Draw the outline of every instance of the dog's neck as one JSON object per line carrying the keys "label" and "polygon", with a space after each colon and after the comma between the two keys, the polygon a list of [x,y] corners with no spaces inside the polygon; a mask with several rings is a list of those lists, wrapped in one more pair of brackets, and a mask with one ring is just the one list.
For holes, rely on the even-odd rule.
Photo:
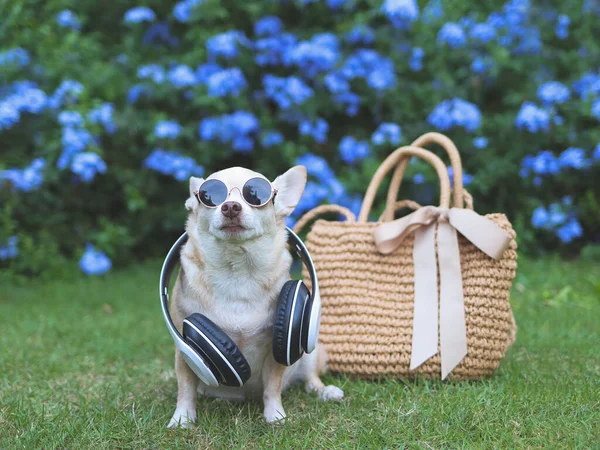
{"label": "dog's neck", "polygon": [[253,285],[268,289],[275,284],[281,283],[282,274],[288,274],[291,263],[291,257],[285,248],[286,242],[285,226],[282,224],[273,230],[253,239],[241,241],[219,239],[208,233],[199,233],[195,220],[189,220],[187,228],[189,239],[182,254],[182,262],[185,273],[198,281],[202,280],[210,291],[218,290],[228,278],[235,279],[240,282],[251,281]]}
{"label": "dog's neck", "polygon": [[276,232],[264,235],[248,240],[240,241],[218,239],[211,235],[203,235],[191,241],[203,261],[206,269],[211,270],[242,270],[250,272],[268,272],[275,268],[279,262],[281,252],[284,244],[283,233]]}

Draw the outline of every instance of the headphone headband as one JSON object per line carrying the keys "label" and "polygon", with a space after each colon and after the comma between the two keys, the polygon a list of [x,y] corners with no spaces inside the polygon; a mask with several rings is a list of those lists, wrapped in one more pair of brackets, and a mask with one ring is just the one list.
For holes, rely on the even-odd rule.
{"label": "headphone headband", "polygon": [[[169,296],[168,289],[170,278],[179,258],[179,254],[181,249],[188,239],[188,235],[185,231],[173,245],[169,251],[164,261],[161,272],[159,287],[159,293],[163,315],[167,326],[172,337],[178,347],[187,346],[182,336],[175,326],[169,313],[168,308]],[[301,239],[288,227],[285,228],[288,234],[288,243],[302,261],[305,267],[308,269],[311,280],[311,300],[320,299],[318,283],[316,271],[313,262],[309,253]]]}

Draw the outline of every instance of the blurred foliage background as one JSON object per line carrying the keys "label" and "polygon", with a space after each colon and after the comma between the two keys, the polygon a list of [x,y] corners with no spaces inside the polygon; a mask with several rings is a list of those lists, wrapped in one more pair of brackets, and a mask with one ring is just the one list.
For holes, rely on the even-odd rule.
{"label": "blurred foliage background", "polygon": [[[517,228],[521,252],[596,253],[600,239],[600,0],[561,1],[367,0],[284,1],[185,0],[177,3],[158,1],[125,2],[15,0],[2,3],[0,72],[0,272],[18,276],[68,276],[76,262],[86,274],[99,274],[144,257],[163,254],[183,229],[189,175],[202,176],[232,165],[248,166],[272,179],[294,164],[306,164],[311,179],[291,222],[318,203],[339,203],[357,212],[369,181],[378,164],[397,146],[407,144],[426,131],[438,130],[453,138],[462,154],[467,185],[479,213],[504,212]],[[400,197],[436,204],[439,184],[430,168],[416,161],[410,165]],[[373,216],[382,212],[384,190]]]}

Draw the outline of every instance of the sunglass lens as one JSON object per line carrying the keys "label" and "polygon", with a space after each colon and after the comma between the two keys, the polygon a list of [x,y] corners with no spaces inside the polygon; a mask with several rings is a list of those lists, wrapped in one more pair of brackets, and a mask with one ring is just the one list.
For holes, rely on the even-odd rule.
{"label": "sunglass lens", "polygon": [[270,183],[264,179],[260,178],[252,178],[245,183],[242,194],[246,202],[251,205],[256,206],[260,206],[265,204],[270,200],[272,188]]}
{"label": "sunglass lens", "polygon": [[215,207],[220,204],[224,202],[227,198],[228,192],[226,185],[222,182],[218,180],[206,180],[201,186],[198,193],[199,199],[203,204],[209,207]]}

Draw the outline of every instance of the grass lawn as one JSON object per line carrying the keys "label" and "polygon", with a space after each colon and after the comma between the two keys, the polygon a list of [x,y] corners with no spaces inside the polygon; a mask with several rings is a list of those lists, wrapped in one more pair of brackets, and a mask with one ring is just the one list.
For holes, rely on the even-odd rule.
{"label": "grass lawn", "polygon": [[328,374],[326,381],[343,387],[347,398],[340,404],[323,404],[298,387],[284,393],[283,402],[291,422],[274,428],[263,423],[261,402],[231,403],[199,398],[198,425],[194,430],[167,430],[167,424],[176,404],[176,383],[173,365],[173,345],[161,317],[157,289],[160,260],[101,278],[18,287],[0,287],[0,449],[103,448],[310,448],[598,448],[600,444],[600,267],[591,263],[552,260],[532,261],[521,259],[512,299],[519,328],[517,341],[492,379],[474,383],[404,382],[393,380],[366,382]]}

